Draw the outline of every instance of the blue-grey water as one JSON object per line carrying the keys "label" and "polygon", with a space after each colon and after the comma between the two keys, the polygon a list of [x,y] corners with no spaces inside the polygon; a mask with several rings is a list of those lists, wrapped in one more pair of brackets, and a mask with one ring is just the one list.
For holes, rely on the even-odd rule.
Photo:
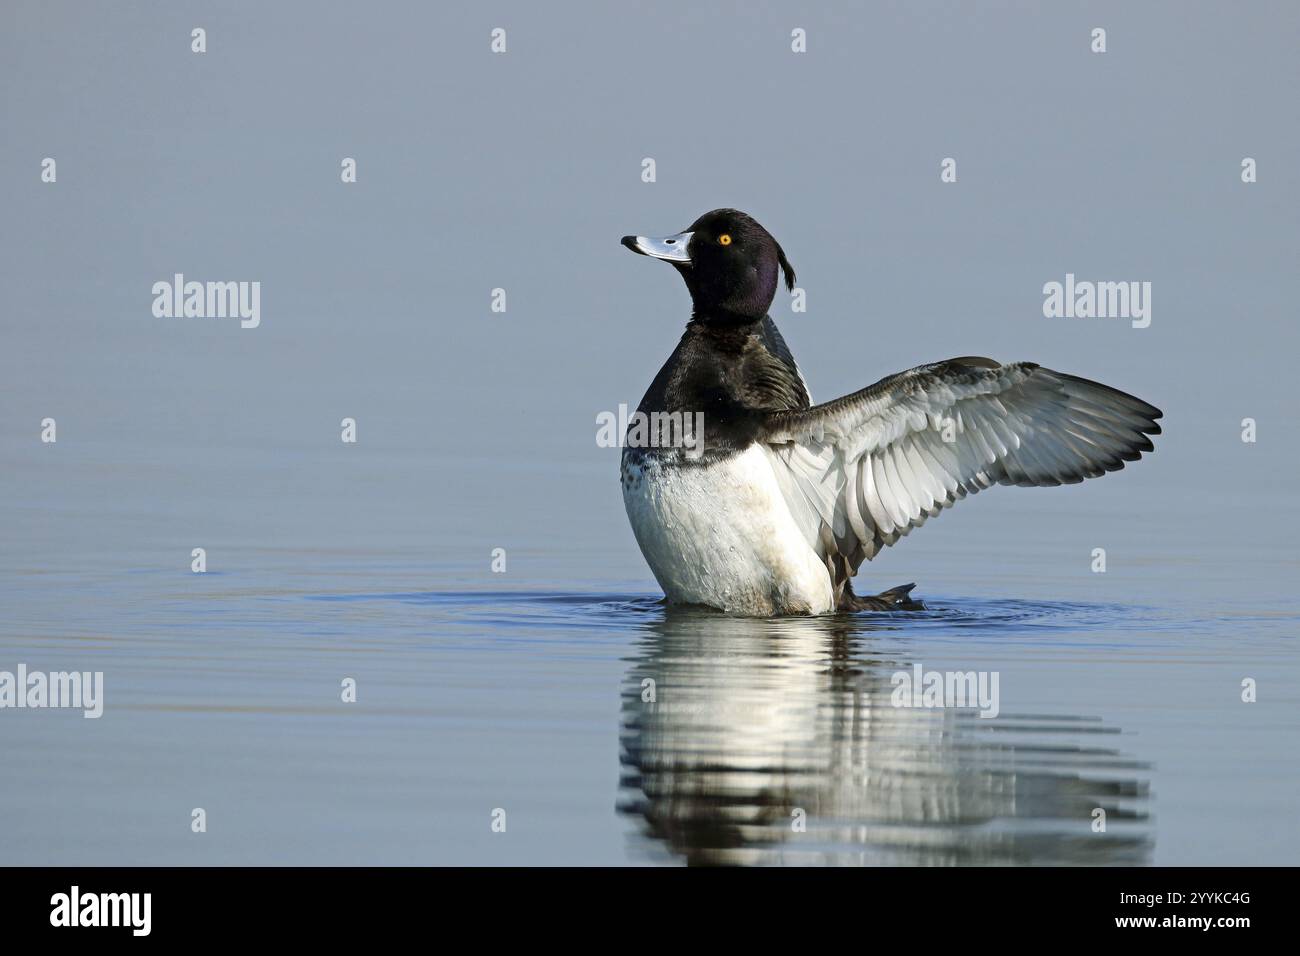
{"label": "blue-grey water", "polygon": [[[283,460],[275,475],[258,453],[194,447],[189,480],[117,446],[64,449],[62,441],[17,455],[21,507],[10,506],[3,570],[2,659],[40,670],[104,670],[105,715],[93,721],[74,711],[1,711],[0,849],[6,863],[1072,863],[1095,864],[1283,863],[1294,858],[1296,687],[1294,557],[1265,550],[1200,558],[1184,551],[1172,516],[1111,514],[1100,483],[1052,491],[993,490],[937,519],[867,569],[880,586],[917,579],[929,611],[761,621],[663,608],[620,515],[614,449],[591,454],[572,482],[593,487],[589,523],[535,514],[496,531],[506,550],[506,572],[493,572],[490,541],[456,527],[494,514],[471,472],[529,474],[527,463],[476,463],[458,475],[436,450],[399,460],[346,458],[361,446]],[[990,720],[970,710],[892,707],[890,675],[919,663],[926,669],[998,672],[1001,712]],[[401,505],[438,474],[464,498],[438,549],[461,560],[433,560]],[[208,548],[208,571],[197,575],[166,529],[181,525]],[[1092,571],[1092,543],[1109,545],[1106,573]],[[1258,702],[1242,702],[1242,679],[1258,681]],[[191,832],[193,809],[206,811],[207,832]],[[342,702],[343,679],[356,680],[356,702]],[[1096,809],[1106,811],[1105,833],[1092,829]],[[1114,492],[1138,473],[1108,477]],[[505,832],[492,830],[495,811],[505,810]]]}
{"label": "blue-grey water", "polygon": [[[1295,389],[1300,58],[1295,3],[1063,5],[705,3],[666,10],[651,4],[222,3],[95,4],[5,0],[0,13],[0,671],[103,671],[104,712],[0,708],[0,864],[899,863],[1268,864],[1298,859],[1300,450]],[[935,519],[862,569],[861,592],[915,581],[927,612],[764,622],[665,610],[622,514],[616,449],[598,447],[596,415],[636,403],[678,338],[690,304],[673,270],[620,248],[621,235],[671,233],[718,205],[740,206],[773,231],[797,270],[807,311],[781,293],[771,310],[820,401],[915,365],[960,354],[1037,362],[1128,390],[1166,411],[1156,452],[1118,474],[1064,489],[990,489]],[[179,273],[198,281],[260,281],[261,322],[154,316],[152,286]],[[1151,282],[1151,322],[1045,317],[1042,288],[1065,279]],[[892,706],[892,676],[921,669],[998,674],[999,714]],[[1108,29],[1108,53],[1090,51],[1095,26]],[[508,31],[508,53],[489,49],[496,26]],[[193,28],[207,29],[207,53],[191,51]],[[357,422],[356,444],[340,441],[343,418]]]}

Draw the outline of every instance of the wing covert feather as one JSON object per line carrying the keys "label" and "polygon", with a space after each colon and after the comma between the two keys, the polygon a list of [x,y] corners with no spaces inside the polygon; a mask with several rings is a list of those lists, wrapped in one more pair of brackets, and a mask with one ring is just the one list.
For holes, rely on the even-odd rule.
{"label": "wing covert feather", "polygon": [[956,501],[995,484],[1045,486],[1073,483],[1119,469],[1154,448],[1149,436],[1160,434],[1160,409],[1116,389],[1030,363],[1001,364],[987,358],[965,357],[910,369],[833,402],[770,414],[763,438],[773,456],[783,491],[797,518],[813,521],[807,536],[833,569],[844,564],[848,573]]}

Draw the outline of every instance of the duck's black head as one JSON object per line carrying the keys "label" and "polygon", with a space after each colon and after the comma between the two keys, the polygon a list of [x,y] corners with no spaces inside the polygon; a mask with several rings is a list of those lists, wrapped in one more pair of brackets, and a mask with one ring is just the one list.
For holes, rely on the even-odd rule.
{"label": "duck's black head", "polygon": [[723,208],[706,213],[681,233],[661,238],[624,236],[621,243],[637,253],[668,261],[682,274],[692,298],[695,318],[703,322],[727,324],[760,320],[767,314],[776,292],[780,272],[784,273],[787,289],[794,289],[795,274],[780,246],[768,231],[750,216],[737,210]]}

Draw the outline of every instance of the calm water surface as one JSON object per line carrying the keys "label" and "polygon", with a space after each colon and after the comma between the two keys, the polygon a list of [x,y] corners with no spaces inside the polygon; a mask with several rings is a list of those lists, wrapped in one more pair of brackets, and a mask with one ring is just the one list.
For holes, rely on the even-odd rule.
{"label": "calm water surface", "polygon": [[[1124,5],[1111,55],[1089,53],[1086,21],[1060,6],[887,4],[858,16],[804,4],[811,53],[792,57],[786,5],[692,4],[689,19],[626,16],[618,4],[506,4],[511,54],[490,56],[480,12],[461,4],[386,3],[384,16],[303,3],[204,5],[212,52],[191,54],[189,12],[179,4],[57,4],[0,2],[0,210],[0,669],[104,671],[106,708],[98,721],[67,710],[0,710],[0,863],[109,864],[684,864],[1258,864],[1299,860],[1300,636],[1296,240],[1296,4]],[[916,581],[926,613],[765,622],[665,611],[627,526],[618,485],[618,451],[597,446],[596,415],[636,404],[680,336],[690,303],[672,269],[629,254],[617,237],[669,232],[722,204],[743,206],[778,235],[809,297],[778,298],[772,312],[819,401],[953,354],[1032,360],[1135,393],[1166,411],[1156,453],[1119,474],[1065,489],[993,489],[937,518],[863,569],[863,592]],[[623,81],[630,49],[655,63],[747,61],[763,90],[717,104]],[[1044,317],[1041,288],[1065,277],[1153,283],[1152,323]],[[914,668],[998,673],[1000,714],[891,707],[892,674]],[[153,283],[185,278],[261,282],[261,324],[152,315]],[[936,163],[961,156],[961,185],[940,185]],[[658,183],[640,180],[643,155],[659,157]],[[358,158],[358,182],[340,183],[341,157]],[[1243,156],[1259,159],[1259,182],[1240,181]],[[193,548],[207,549],[208,573],[189,573]],[[57,158],[57,183],[41,182],[41,158]],[[494,289],[509,289],[509,312],[489,310]],[[358,443],[340,442],[343,418],[356,420]],[[57,443],[39,440],[44,419],[57,419]]]}
{"label": "calm water surface", "polygon": [[[5,711],[0,718],[5,773],[0,788],[0,850],[6,863],[461,863],[1020,864],[1283,863],[1295,858],[1296,611],[1282,592],[1257,600],[1242,594],[1230,569],[1165,557],[1144,576],[1126,603],[1098,599],[1097,577],[1059,554],[1073,528],[1086,535],[1096,519],[1060,512],[1045,537],[1022,530],[1024,548],[993,570],[960,551],[941,559],[923,551],[929,581],[964,583],[974,594],[939,594],[922,580],[927,612],[760,621],[662,607],[615,509],[606,524],[614,545],[512,551],[508,574],[491,574],[484,548],[451,534],[445,552],[475,551],[475,562],[429,562],[405,533],[341,524],[335,536],[356,546],[275,547],[271,513],[210,530],[210,571],[189,574],[187,550],[172,548],[168,570],[151,548],[150,489],[135,487],[130,471],[92,480],[122,493],[81,509],[11,509],[13,528],[31,548],[6,550],[1,667],[105,670],[106,714],[92,721],[73,711]],[[892,675],[919,664],[928,669],[998,672],[1001,713],[891,707]],[[197,494],[185,507],[207,515],[225,499]],[[1243,677],[1259,681],[1261,702],[1240,702]],[[194,807],[207,811],[207,833],[189,831]],[[343,678],[357,680],[357,702],[341,701]],[[328,527],[307,509],[297,530]],[[491,831],[495,810],[505,810],[506,832]],[[238,513],[259,513],[255,489]],[[1092,830],[1096,809],[1105,810],[1106,832]],[[1225,587],[1188,587],[1198,574]],[[1011,596],[1029,589],[1070,599]],[[976,533],[958,527],[945,546]]]}

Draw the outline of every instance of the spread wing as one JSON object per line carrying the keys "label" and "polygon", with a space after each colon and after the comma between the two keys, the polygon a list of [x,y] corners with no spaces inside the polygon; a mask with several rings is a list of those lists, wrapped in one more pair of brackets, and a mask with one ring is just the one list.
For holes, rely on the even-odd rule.
{"label": "spread wing", "polygon": [[815,549],[824,556],[836,582],[855,573],[859,565],[961,498],[996,484],[1046,486],[1073,483],[1117,470],[1154,448],[1148,436],[1160,433],[1160,410],[1136,398],[1104,385],[1029,363],[1002,364],[986,358],[964,357],[910,369],[837,400],[808,408],[776,412],[767,417],[764,437],[789,506]]}

